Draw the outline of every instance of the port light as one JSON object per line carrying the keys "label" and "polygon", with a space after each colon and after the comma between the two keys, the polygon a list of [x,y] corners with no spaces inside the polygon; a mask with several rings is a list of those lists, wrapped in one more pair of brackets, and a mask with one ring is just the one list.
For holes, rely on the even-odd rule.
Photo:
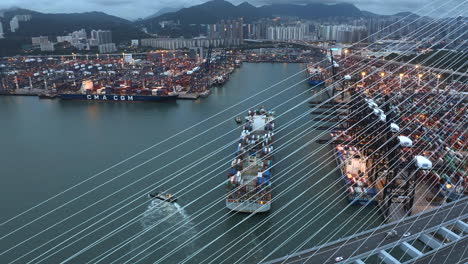
{"label": "port light", "polygon": [[444,186],[448,189],[451,189],[452,187],[452,185],[450,184],[446,184],[446,186]]}
{"label": "port light", "polygon": [[352,179],[354,177],[349,173],[348,172],[347,177],[348,179]]}

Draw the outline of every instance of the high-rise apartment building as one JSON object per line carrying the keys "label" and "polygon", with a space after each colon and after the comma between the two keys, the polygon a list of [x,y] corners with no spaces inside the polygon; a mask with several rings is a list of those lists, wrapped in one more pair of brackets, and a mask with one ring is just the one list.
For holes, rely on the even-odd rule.
{"label": "high-rise apartment building", "polygon": [[26,22],[30,20],[31,20],[31,15],[15,15],[10,22],[10,31],[14,33],[15,32],[20,28],[20,23],[18,22]]}
{"label": "high-rise apartment building", "polygon": [[0,19],[0,39],[3,38],[4,38],[4,34],[3,25],[2,21]]}
{"label": "high-rise apartment building", "polygon": [[72,39],[77,39],[75,40],[82,39],[87,39],[87,34],[85,29],[80,29],[82,30],[75,31],[70,34],[72,37]]}
{"label": "high-rise apartment building", "polygon": [[[107,30],[91,30],[90,34],[90,38],[88,38],[87,33],[85,29],[80,29],[82,30],[75,31],[65,36],[57,36],[57,42],[64,42],[66,41],[76,48],[80,50],[86,49],[88,50],[92,47],[98,47],[99,50],[103,50],[105,54],[106,53],[115,51],[115,45],[112,41],[112,32]],[[99,46],[105,44],[111,44],[113,45],[104,46],[100,48]]]}
{"label": "high-rise apartment building", "polygon": [[46,43],[41,43],[40,46],[40,50],[43,51],[47,51],[51,52],[55,51],[55,48],[54,43],[48,42]]}
{"label": "high-rise apartment building", "polygon": [[98,45],[105,44],[113,43],[112,42],[112,35],[111,31],[105,30],[99,30],[95,32],[96,38]]}
{"label": "high-rise apartment building", "polygon": [[32,45],[35,46],[40,46],[41,44],[45,44],[49,43],[49,40],[47,36],[42,36],[38,37],[32,37]]}
{"label": "high-rise apartment building", "polygon": [[267,28],[267,34],[266,38],[269,40],[283,41],[298,40],[303,40],[305,36],[307,28],[305,24],[299,23],[295,25],[289,25],[271,26]]}
{"label": "high-rise apartment building", "polygon": [[209,39],[224,39],[227,45],[237,45],[243,43],[244,35],[244,28],[243,18],[239,18],[235,20],[222,20],[216,24],[212,24],[207,26],[207,34]]}
{"label": "high-rise apartment building", "polygon": [[108,30],[92,30],[91,33],[90,45],[93,46],[97,46],[103,44],[107,44],[112,43],[112,32]]}
{"label": "high-rise apartment building", "polygon": [[98,30],[92,30],[91,33],[91,39],[93,39],[97,40],[98,38]]}
{"label": "high-rise apartment building", "polygon": [[147,46],[155,48],[167,49],[171,50],[187,48],[202,47],[217,47],[229,45],[227,39],[223,39],[217,38],[218,39],[198,38],[194,39],[172,38],[154,38],[150,39],[141,39],[141,46]]}
{"label": "high-rise apartment building", "polygon": [[59,43],[63,42],[67,42],[71,43],[72,41],[72,36],[68,35],[66,36],[57,36],[57,42]]}
{"label": "high-rise apartment building", "polygon": [[364,39],[368,36],[368,29],[364,26],[340,25],[321,25],[318,30],[319,38],[322,40],[333,40],[342,43],[353,43],[358,42]]}
{"label": "high-rise apartment building", "polygon": [[104,44],[100,44],[99,47],[99,53],[109,53],[117,51],[117,49],[115,43],[108,43]]}

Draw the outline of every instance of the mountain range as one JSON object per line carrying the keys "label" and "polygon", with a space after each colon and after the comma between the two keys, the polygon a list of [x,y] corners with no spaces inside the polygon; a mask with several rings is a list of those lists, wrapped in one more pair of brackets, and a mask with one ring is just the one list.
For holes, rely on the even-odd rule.
{"label": "mountain range", "polygon": [[150,19],[158,17],[168,13],[171,13],[179,11],[179,10],[183,8],[164,7],[159,10],[155,14],[148,16],[145,18],[143,19]]}
{"label": "mountain range", "polygon": [[[291,17],[309,20],[327,18],[344,18],[377,17],[381,15],[361,10],[351,4],[344,3],[332,4],[311,3],[302,5],[292,4],[274,4],[257,7],[245,2],[235,5],[225,0],[213,0],[186,8],[163,8],[153,15],[133,22],[125,19],[99,12],[56,14],[43,13],[25,9],[15,8],[0,10],[0,20],[3,24],[6,39],[0,39],[0,55],[5,54],[4,47],[18,47],[22,45],[31,43],[31,37],[43,35],[49,36],[51,40],[60,35],[64,35],[83,28],[87,30],[96,29],[111,30],[113,34],[113,41],[118,43],[132,39],[141,39],[149,36],[140,29],[145,27],[149,32],[174,37],[184,36],[189,37],[197,35],[205,30],[201,25],[214,23],[223,20],[242,17],[248,23],[262,18]],[[28,15],[32,15],[32,20],[27,22],[20,22],[20,28],[16,33],[9,32],[9,21],[16,15]],[[163,28],[158,24],[162,21],[176,21],[181,26],[170,28]],[[407,12],[395,14],[402,17],[410,14],[414,17],[418,16]]]}
{"label": "mountain range", "polygon": [[17,8],[3,11],[3,20],[6,22],[10,21],[15,15],[32,15],[32,20],[25,22],[20,22],[20,29],[14,33],[6,31],[6,38],[10,37],[15,38],[39,36],[40,35],[53,37],[66,34],[83,28],[87,30],[97,29],[112,30],[114,42],[118,42],[133,38],[139,38],[147,36],[147,35],[138,30],[134,24],[127,20],[101,12],[72,13],[62,14],[52,14],[42,13],[25,9]]}
{"label": "mountain range", "polygon": [[[183,25],[213,24],[221,20],[243,17],[245,22],[251,22],[261,18],[288,17],[294,17],[311,20],[315,19],[337,17],[374,17],[381,16],[367,11],[362,11],[353,5],[345,3],[332,4],[312,3],[303,5],[291,4],[274,4],[257,7],[245,2],[235,5],[225,0],[212,0],[202,4],[180,9],[176,8],[163,8],[153,15],[134,22],[101,12],[72,13],[64,14],[48,14],[25,9],[15,8],[0,11],[3,16],[4,30],[14,15],[31,14],[33,18],[30,22],[21,22],[20,30],[16,33],[6,32],[6,37],[28,37],[40,35],[54,36],[61,35],[83,28],[88,30],[95,29],[107,29],[112,31],[115,42],[148,36],[137,28],[145,27],[153,33],[158,33],[160,21],[176,21]],[[407,15],[408,11],[400,14]]]}
{"label": "mountain range", "polygon": [[301,19],[312,19],[332,17],[363,17],[368,16],[369,12],[364,13],[352,4],[343,3],[330,5],[318,3],[310,3],[305,5],[289,4],[275,4],[256,7],[247,2],[243,2],[237,6],[225,0],[213,0],[208,2],[179,10],[175,12],[166,13],[158,16],[153,16],[144,20],[145,24],[153,23],[166,20],[178,21],[182,24],[204,24],[215,23],[220,20],[232,18],[243,17],[245,21],[250,22],[260,18],[271,18],[277,16],[286,16],[297,17]]}

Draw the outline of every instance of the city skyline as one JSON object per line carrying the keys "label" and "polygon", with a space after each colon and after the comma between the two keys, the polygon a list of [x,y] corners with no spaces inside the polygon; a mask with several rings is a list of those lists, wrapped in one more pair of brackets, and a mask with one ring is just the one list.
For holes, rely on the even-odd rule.
{"label": "city skyline", "polygon": [[[166,8],[180,8],[193,6],[207,2],[206,0],[177,0],[173,1],[165,0],[155,2],[147,0],[138,0],[134,1],[120,0],[84,0],[79,4],[70,0],[59,1],[43,0],[4,0],[0,5],[0,9],[5,9],[15,7],[29,9],[40,12],[49,13],[70,13],[100,11],[116,16],[131,20],[148,17],[156,13],[161,9]],[[389,15],[407,11],[418,13],[417,11],[427,4],[431,0],[417,0],[413,1],[395,0],[382,1],[378,0],[347,0],[343,1],[327,0],[295,0],[291,1],[281,0],[252,0],[248,1],[240,0],[230,0],[229,2],[237,5],[243,2],[248,2],[255,6],[259,6],[273,4],[283,4],[287,3],[292,4],[322,3],[326,4],[345,3],[353,4],[361,10],[372,12],[381,15]],[[421,13],[427,13],[427,9]]]}

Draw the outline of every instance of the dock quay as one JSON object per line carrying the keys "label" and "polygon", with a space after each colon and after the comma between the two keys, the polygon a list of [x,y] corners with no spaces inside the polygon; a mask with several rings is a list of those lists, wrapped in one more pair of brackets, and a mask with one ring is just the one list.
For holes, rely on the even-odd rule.
{"label": "dock quay", "polygon": [[45,56],[0,58],[0,87],[1,95],[38,96],[51,99],[57,97],[63,100],[74,100],[117,101],[133,101],[156,102],[178,99],[189,100],[195,100],[201,97],[209,97],[211,87],[220,86],[226,83],[233,72],[242,65],[242,61],[235,55],[227,55],[227,49],[210,49],[203,58],[190,56],[188,52],[179,50],[148,52],[132,59],[132,54],[119,55],[115,54],[107,56],[74,54],[73,56]]}
{"label": "dock quay", "polygon": [[[312,120],[319,122],[328,122],[326,126],[316,127],[330,132],[330,136],[315,141],[320,144],[329,144],[333,151],[340,171],[340,176],[346,188],[346,195],[351,204],[363,206],[377,206],[386,223],[398,222],[412,215],[439,208],[448,203],[468,197],[468,136],[463,118],[466,114],[468,102],[466,95],[468,84],[450,78],[434,80],[430,80],[434,75],[410,66],[392,64],[385,68],[378,60],[377,66],[370,63],[364,66],[357,62],[357,58],[349,57],[339,62],[347,71],[338,72],[343,80],[345,75],[354,81],[342,81],[338,85],[322,87],[331,99],[320,101],[310,101]],[[364,67],[365,69],[350,75],[354,67]]]}
{"label": "dock quay", "polygon": [[0,96],[37,96],[45,92],[44,91],[43,89],[15,89],[17,90],[7,91],[0,91]]}

